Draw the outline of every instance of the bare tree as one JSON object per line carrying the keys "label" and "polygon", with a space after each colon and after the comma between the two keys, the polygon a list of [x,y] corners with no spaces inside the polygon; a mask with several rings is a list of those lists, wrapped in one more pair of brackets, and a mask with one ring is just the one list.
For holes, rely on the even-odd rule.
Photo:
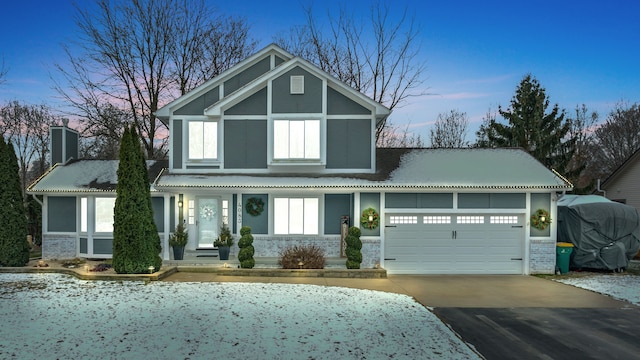
{"label": "bare tree", "polygon": [[[23,197],[30,182],[42,174],[47,167],[47,155],[49,151],[49,126],[53,124],[57,121],[57,117],[53,115],[50,109],[44,105],[29,105],[23,104],[17,101],[12,101],[7,105],[0,109],[0,130],[7,140],[14,145],[19,167],[19,172],[21,180]],[[29,171],[33,168],[38,171]]]}
{"label": "bare tree", "polygon": [[[300,56],[314,63],[323,70],[390,109],[400,106],[410,97],[426,94],[418,87],[424,82],[423,73],[426,68],[425,62],[419,58],[421,44],[418,37],[420,30],[407,7],[397,18],[390,17],[391,3],[376,2],[371,8],[368,23],[347,11],[346,6],[341,6],[337,17],[328,14],[329,29],[324,29],[319,26],[317,18],[310,7],[305,8],[307,18],[306,25],[292,28],[289,33],[275,38],[275,42],[295,55]],[[379,146],[383,146],[383,139],[386,125],[386,121],[378,125],[376,132],[376,139]]]}
{"label": "bare tree", "polygon": [[[79,53],[75,53],[75,48],[65,47],[69,64],[57,64],[56,68],[63,74],[66,84],[57,84],[56,88],[75,109],[72,115],[100,120],[100,108],[109,103],[130,114],[131,119],[142,139],[148,158],[159,158],[165,153],[167,128],[155,115],[155,111],[174,96],[185,93],[215,74],[210,68],[220,71],[240,60],[253,49],[255,42],[248,41],[248,26],[244,20],[227,17],[214,17],[213,12],[203,0],[154,0],[124,1],[96,0],[94,9],[76,6],[77,15],[76,22],[80,35],[78,39]],[[95,128],[100,122],[89,123],[88,128]],[[230,36],[234,41],[220,37],[221,33]]]}
{"label": "bare tree", "polygon": [[623,163],[636,151],[640,148],[640,106],[636,103],[631,105],[621,101],[615,105],[615,107],[608,115],[604,123],[596,129],[593,135],[592,147],[590,153],[592,157],[592,162],[589,167],[594,170],[594,175],[598,178],[606,178]]}
{"label": "bare tree", "polygon": [[599,116],[597,112],[590,112],[584,103],[580,106],[576,106],[575,111],[575,115],[568,115],[567,121],[570,122],[571,126],[567,137],[575,140],[573,157],[568,166],[569,172],[575,174],[574,177],[569,179],[574,185],[573,193],[590,193],[594,186],[596,178],[593,175],[593,169],[588,165],[592,157],[591,152],[594,131],[599,120]]}
{"label": "bare tree", "polygon": [[446,114],[440,113],[430,132],[430,136],[431,146],[435,148],[460,148],[469,146],[469,141],[466,139],[468,131],[468,117],[466,113],[455,110],[452,110]]}
{"label": "bare tree", "polygon": [[424,146],[422,139],[419,135],[412,134],[409,130],[410,124],[407,124],[403,129],[401,126],[389,123],[380,133],[377,142],[377,147],[386,148],[420,148]]}
{"label": "bare tree", "polygon": [[4,58],[2,58],[2,60],[0,63],[0,85],[4,83],[6,80],[6,76],[8,72],[8,70],[5,66]]}

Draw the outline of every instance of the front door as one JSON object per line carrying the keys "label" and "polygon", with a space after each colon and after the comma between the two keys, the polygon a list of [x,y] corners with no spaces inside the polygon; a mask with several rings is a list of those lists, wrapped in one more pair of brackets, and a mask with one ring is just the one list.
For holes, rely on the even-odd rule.
{"label": "front door", "polygon": [[219,198],[198,198],[198,220],[197,224],[198,230],[198,248],[213,248],[213,241],[217,238],[220,224],[219,219],[220,214],[219,209]]}

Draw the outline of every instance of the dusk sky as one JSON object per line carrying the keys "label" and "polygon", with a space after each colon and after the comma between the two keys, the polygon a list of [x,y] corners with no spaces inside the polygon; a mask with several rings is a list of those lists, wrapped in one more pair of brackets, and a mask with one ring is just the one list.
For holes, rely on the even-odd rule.
{"label": "dusk sky", "polygon": [[[407,5],[420,25],[421,57],[426,63],[424,90],[431,95],[409,99],[403,108],[396,108],[390,119],[395,124],[411,123],[413,132],[428,140],[429,128],[439,114],[455,109],[467,113],[471,122],[468,140],[475,140],[475,131],[489,109],[497,110],[498,106],[508,107],[516,87],[525,74],[530,73],[545,87],[551,102],[572,113],[576,106],[585,103],[590,110],[598,111],[602,120],[618,101],[640,102],[640,2],[625,0],[595,1],[591,0],[539,1],[417,1],[395,0],[393,15],[398,15]],[[51,76],[57,77],[53,63],[66,64],[60,43],[70,43],[77,36],[72,0],[22,0],[2,2],[0,21],[0,55],[9,71],[4,84],[0,85],[0,105],[12,100],[35,104],[45,103],[57,109],[63,106],[52,88]],[[303,4],[310,4],[308,0],[288,1],[240,0],[236,1],[209,1],[224,14],[244,16],[251,25],[252,36],[259,40],[259,49],[271,43],[274,36],[304,22]],[[327,11],[335,10],[342,0],[314,1],[315,14],[324,18]],[[349,9],[359,9],[362,16],[368,15],[372,1],[350,0]]]}

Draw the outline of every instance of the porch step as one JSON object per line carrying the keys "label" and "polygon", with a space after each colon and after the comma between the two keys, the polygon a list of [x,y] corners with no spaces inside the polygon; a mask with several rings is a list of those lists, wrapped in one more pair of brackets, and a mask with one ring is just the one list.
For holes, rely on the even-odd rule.
{"label": "porch step", "polygon": [[194,251],[185,251],[185,256],[190,255],[189,257],[206,258],[215,258],[219,256],[218,249],[216,248],[199,248]]}

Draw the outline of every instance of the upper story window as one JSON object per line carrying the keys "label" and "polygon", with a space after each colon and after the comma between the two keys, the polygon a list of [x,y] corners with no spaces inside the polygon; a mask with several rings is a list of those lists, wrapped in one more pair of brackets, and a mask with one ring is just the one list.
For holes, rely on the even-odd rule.
{"label": "upper story window", "polygon": [[295,159],[320,159],[320,120],[274,120],[274,160],[282,159],[286,160]]}
{"label": "upper story window", "polygon": [[189,159],[195,160],[214,159],[218,159],[218,123],[213,121],[188,121],[189,146],[188,151]]}

